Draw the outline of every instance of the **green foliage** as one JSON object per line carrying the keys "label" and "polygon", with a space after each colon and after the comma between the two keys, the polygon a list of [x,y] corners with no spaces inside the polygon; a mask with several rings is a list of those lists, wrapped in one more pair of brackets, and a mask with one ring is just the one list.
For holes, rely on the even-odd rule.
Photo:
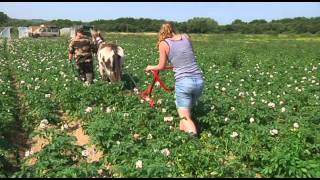
{"label": "green foliage", "polygon": [[[319,77],[319,40],[315,38],[296,36],[238,35],[191,35],[198,64],[204,73],[205,81],[205,89],[198,105],[192,112],[200,127],[199,139],[179,131],[179,120],[174,102],[174,93],[167,93],[155,87],[153,94],[156,101],[161,99],[152,110],[147,103],[141,103],[139,98],[132,89],[126,89],[129,78],[120,83],[112,84],[102,81],[95,65],[96,81],[90,86],[84,86],[81,81],[76,80],[70,65],[67,61],[67,40],[62,38],[24,39],[14,40],[8,51],[10,55],[10,61],[1,60],[8,66],[0,66],[1,70],[10,69],[14,72],[1,71],[4,81],[0,86],[10,91],[6,77],[15,72],[17,80],[20,84],[17,92],[25,94],[21,99],[24,111],[20,115],[26,129],[37,127],[43,118],[47,118],[50,124],[59,125],[61,116],[59,110],[75,118],[81,119],[85,131],[100,150],[104,152],[104,157],[94,164],[86,163],[81,154],[83,148],[72,144],[74,140],[62,131],[49,131],[48,134],[53,137],[52,142],[41,151],[31,156],[39,159],[31,167],[25,161],[19,171],[13,177],[101,177],[96,171],[101,170],[109,177],[253,177],[257,176],[268,177],[319,177],[320,152],[319,119]],[[151,81],[142,70],[149,64],[157,63],[158,54],[154,47],[157,36],[106,34],[106,40],[117,43],[124,48],[126,56],[125,67],[137,81],[140,92],[146,88],[146,81]],[[174,86],[173,71],[161,71],[160,76],[168,86]],[[173,122],[165,122],[164,117],[173,117]],[[92,108],[92,112],[85,112],[88,107]],[[8,107],[13,99],[8,98]],[[10,128],[10,123],[1,119]],[[244,24],[237,20],[234,24]],[[44,96],[51,93],[50,97]]]}
{"label": "green foliage", "polygon": [[[83,149],[81,146],[74,145],[75,137],[72,137],[60,132],[56,132],[52,129],[48,129],[45,135],[46,139],[51,139],[51,142],[42,149],[41,151],[34,154],[25,159],[20,171],[15,173],[13,177],[24,178],[38,177],[39,178],[58,178],[56,177],[65,178],[93,177],[97,174],[98,164],[87,164],[85,157],[83,157],[81,153]],[[32,158],[36,160],[36,162],[30,165],[29,159]]]}
{"label": "green foliage", "polygon": [[[277,20],[273,20],[269,22],[263,19],[257,19],[250,22],[244,22],[239,19],[234,20],[231,24],[223,25],[219,25],[214,19],[206,17],[195,17],[184,22],[174,22],[175,25],[180,32],[196,33],[231,33],[254,34],[268,34],[299,33],[297,34],[307,33],[316,34],[320,32],[320,17],[304,18],[306,17],[286,18]],[[48,21],[42,20],[23,20],[10,18],[2,12],[0,12],[0,23],[4,26],[28,26],[46,24],[54,25],[61,28],[74,26],[75,25],[87,24],[92,25],[98,30],[106,32],[158,32],[162,23],[166,21],[162,19],[137,18],[127,17],[120,18],[113,20],[107,20],[99,19],[87,23],[80,21],[73,21],[66,19],[60,19]]]}

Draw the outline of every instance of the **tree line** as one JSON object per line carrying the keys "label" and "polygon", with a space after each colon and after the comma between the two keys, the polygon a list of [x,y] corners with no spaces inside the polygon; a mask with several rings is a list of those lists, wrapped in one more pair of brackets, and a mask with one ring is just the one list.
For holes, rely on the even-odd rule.
{"label": "tree line", "polygon": [[[263,19],[257,19],[249,22],[245,22],[239,19],[234,20],[231,24],[225,25],[219,25],[214,19],[206,17],[195,17],[184,22],[173,22],[179,32],[194,33],[231,33],[254,34],[270,34],[293,33],[299,34],[303,33],[320,34],[320,17],[314,17],[308,18],[304,17],[286,18],[277,20],[267,21]],[[161,25],[165,20],[152,19],[146,18],[134,18],[130,17],[120,18],[113,20],[95,20],[90,22],[74,21],[66,19],[61,19],[49,21],[39,20],[27,20],[13,19],[9,17],[4,13],[0,11],[0,26],[10,26],[14,27],[23,26],[32,26],[44,24],[48,24],[58,26],[59,28],[70,27],[76,25],[90,25],[102,31],[111,32],[158,32]]]}

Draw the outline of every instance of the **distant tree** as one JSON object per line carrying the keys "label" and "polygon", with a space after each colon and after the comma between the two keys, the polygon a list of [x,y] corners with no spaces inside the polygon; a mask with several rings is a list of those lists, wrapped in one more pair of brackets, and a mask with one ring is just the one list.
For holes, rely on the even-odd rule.
{"label": "distant tree", "polygon": [[251,24],[262,24],[269,23],[265,20],[263,19],[258,19],[254,20],[248,23]]}
{"label": "distant tree", "polygon": [[233,21],[230,26],[227,27],[228,31],[231,32],[239,32],[244,33],[246,28],[245,28],[247,25],[248,24],[239,19],[237,19]]}
{"label": "distant tree", "polygon": [[202,17],[195,17],[187,21],[187,32],[196,33],[207,33],[212,32],[218,27],[218,23],[214,20],[210,18]]}
{"label": "distant tree", "polygon": [[[315,17],[309,18],[303,17],[287,18],[275,20],[268,22],[263,19],[255,19],[248,23],[236,18],[231,24],[223,25],[219,25],[214,19],[206,17],[195,17],[184,22],[173,22],[178,32],[187,33],[232,33],[255,34],[261,34],[298,33],[305,33],[320,34],[320,17]],[[0,26],[10,26],[14,27],[23,26],[28,26],[44,24],[55,25],[61,28],[76,25],[83,25],[87,24],[92,25],[98,30],[108,32],[158,32],[161,25],[166,20],[160,19],[140,18],[124,17],[113,20],[107,20],[99,19],[86,23],[79,21],[73,21],[66,19],[59,19],[50,21],[46,21],[39,19],[28,20],[14,19],[9,17],[4,13],[0,11]]]}
{"label": "distant tree", "polygon": [[2,25],[8,22],[9,18],[5,13],[1,12],[0,13],[0,24]]}

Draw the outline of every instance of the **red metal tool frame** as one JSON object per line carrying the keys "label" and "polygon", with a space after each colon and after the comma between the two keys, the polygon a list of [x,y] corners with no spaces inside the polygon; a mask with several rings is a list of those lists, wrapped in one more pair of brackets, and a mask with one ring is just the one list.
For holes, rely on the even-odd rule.
{"label": "red metal tool frame", "polygon": [[[154,86],[156,82],[159,82],[161,88],[163,88],[166,92],[170,92],[173,90],[169,88],[168,88],[159,77],[159,70],[150,70],[151,74],[153,75],[153,79],[152,83],[148,85],[147,89],[140,93],[139,94],[141,98],[149,103],[152,108],[154,108],[154,104],[155,104],[154,100],[151,96],[152,91]],[[171,66],[167,66],[163,69],[173,69],[173,67]]]}

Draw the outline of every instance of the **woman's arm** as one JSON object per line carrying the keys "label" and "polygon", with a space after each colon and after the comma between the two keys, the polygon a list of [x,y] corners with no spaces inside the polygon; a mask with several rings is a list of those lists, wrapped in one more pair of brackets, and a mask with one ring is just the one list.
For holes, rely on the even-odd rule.
{"label": "woman's arm", "polygon": [[161,43],[160,41],[159,48],[159,61],[158,65],[154,66],[148,65],[150,66],[147,66],[145,70],[147,71],[152,70],[160,70],[164,69],[165,66],[167,61],[167,56],[169,49],[169,48],[168,44],[164,41],[162,41]]}

